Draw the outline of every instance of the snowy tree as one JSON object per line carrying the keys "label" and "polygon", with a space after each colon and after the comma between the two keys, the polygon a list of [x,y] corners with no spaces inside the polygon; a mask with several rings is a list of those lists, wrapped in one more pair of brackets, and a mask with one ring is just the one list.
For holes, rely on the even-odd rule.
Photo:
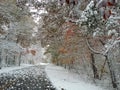
{"label": "snowy tree", "polygon": [[[36,24],[34,22],[31,16],[30,15],[29,10],[27,6],[25,6],[26,2],[25,1],[22,7],[17,6],[20,4],[15,1],[17,0],[10,0],[12,1],[6,0],[5,1],[1,1],[0,10],[0,20],[1,18],[0,24],[1,22],[0,27],[0,31],[1,37],[0,35],[0,40],[1,48],[0,46],[1,52],[1,66],[5,66],[9,64],[13,62],[13,64],[18,65],[20,65],[20,59],[23,47],[25,47],[29,46],[33,38],[31,38],[33,28],[34,28]],[[8,62],[9,60],[9,63]]]}
{"label": "snowy tree", "polygon": [[[60,52],[64,53],[68,52],[64,46],[63,48],[64,38],[64,34],[66,31],[65,29],[61,30],[60,29],[61,28],[63,24],[61,23],[69,22],[73,23],[79,27],[78,32],[78,33],[81,32],[85,42],[91,52],[88,53],[90,54],[89,56],[91,59],[91,65],[93,70],[94,78],[98,78],[99,79],[102,77],[103,71],[106,67],[106,62],[106,60],[109,68],[113,86],[114,88],[118,88],[115,74],[116,73],[115,68],[111,68],[113,67],[113,60],[112,62],[110,56],[114,54],[110,53],[111,51],[116,48],[116,49],[119,48],[119,30],[119,2],[112,0],[105,0],[107,1],[102,0],[98,1],[97,0],[91,1],[87,0],[78,1],[77,3],[73,0],[59,0],[58,5],[58,7],[55,1],[46,5],[48,13],[44,18],[43,20],[44,22],[45,23],[43,29],[44,27],[43,33],[44,31],[44,37],[43,35],[45,41],[43,42],[46,47],[46,45],[50,45],[50,47],[48,49],[49,53],[52,53],[54,59],[54,55],[57,60],[57,64],[59,62],[59,58],[63,56],[63,54],[61,55],[60,56],[59,50],[60,48]],[[99,62],[95,60],[97,59],[96,54],[98,54],[102,55],[103,59],[100,63],[101,63],[101,67],[95,63],[97,63]],[[63,37],[58,41],[56,37],[53,36],[58,35],[57,37]],[[67,48],[70,48],[74,44],[67,46],[67,44],[65,44]],[[55,26],[58,28],[52,29],[50,29],[51,26]],[[60,23],[62,24],[59,24],[58,23],[63,20],[64,21]],[[71,34],[71,30],[67,32]],[[72,56],[73,53],[67,56]],[[59,20],[59,18],[61,15],[61,20]],[[115,54],[118,55],[119,51],[119,49],[118,52]],[[102,64],[102,61],[105,62],[105,63]],[[57,24],[60,26],[57,26],[55,25]],[[65,27],[71,27],[69,26],[65,25],[67,26]],[[73,41],[73,39],[69,40],[72,41]],[[59,33],[60,31],[62,32],[60,33]],[[74,2],[69,2],[72,1]],[[53,33],[52,30],[54,31]],[[60,43],[59,45],[57,44]],[[73,46],[71,49],[72,50]],[[53,41],[54,39],[54,43]],[[53,54],[52,52],[53,50]]]}

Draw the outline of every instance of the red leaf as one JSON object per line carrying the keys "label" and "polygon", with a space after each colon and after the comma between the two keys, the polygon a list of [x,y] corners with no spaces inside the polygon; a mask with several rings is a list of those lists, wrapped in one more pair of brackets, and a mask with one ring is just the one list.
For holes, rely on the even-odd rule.
{"label": "red leaf", "polygon": [[70,1],[68,0],[65,1],[67,2],[65,3],[70,4]]}
{"label": "red leaf", "polygon": [[113,6],[114,4],[110,2],[107,2],[107,6]]}
{"label": "red leaf", "polygon": [[108,10],[104,11],[103,17],[105,20],[109,18],[110,17],[112,13],[111,10]]}
{"label": "red leaf", "polygon": [[108,0],[107,5],[108,6],[114,6],[116,2],[116,0]]}
{"label": "red leaf", "polygon": [[31,50],[31,54],[34,55],[36,54],[36,51],[35,50]]}
{"label": "red leaf", "polygon": [[73,36],[74,34],[73,30],[67,30],[66,34],[68,35],[66,36]]}

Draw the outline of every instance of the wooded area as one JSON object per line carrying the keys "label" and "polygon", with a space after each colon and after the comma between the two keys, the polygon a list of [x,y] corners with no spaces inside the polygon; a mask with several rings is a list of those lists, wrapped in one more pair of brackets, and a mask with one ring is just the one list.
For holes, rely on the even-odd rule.
{"label": "wooded area", "polygon": [[[114,89],[119,90],[120,88],[120,1],[118,0],[60,0],[5,0],[1,0],[0,3],[0,67],[15,65],[20,65],[21,61],[25,61],[21,58],[30,53],[32,56],[36,56],[38,50],[28,50],[29,47],[37,44],[40,48],[42,47],[46,49],[45,55],[51,55],[50,61],[53,63],[64,67],[79,74],[81,73],[81,71],[85,74],[95,82],[98,83],[102,82],[104,86],[104,83],[109,86],[109,83]],[[37,12],[32,12],[30,8],[34,8]],[[42,10],[40,14],[38,11]],[[29,62],[34,62],[33,60]],[[38,16],[39,20],[37,21]]]}

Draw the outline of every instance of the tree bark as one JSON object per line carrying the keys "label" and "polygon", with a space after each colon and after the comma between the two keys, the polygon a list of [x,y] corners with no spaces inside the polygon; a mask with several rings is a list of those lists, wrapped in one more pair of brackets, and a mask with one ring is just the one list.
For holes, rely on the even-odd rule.
{"label": "tree bark", "polygon": [[0,51],[0,70],[2,68],[1,64],[2,58],[1,60],[1,55],[2,53]]}
{"label": "tree bark", "polygon": [[0,56],[0,70],[1,68],[1,54]]}
{"label": "tree bark", "polygon": [[91,63],[94,76],[95,79],[99,79],[98,71],[96,65],[95,67],[95,63],[94,54],[91,53]]}
{"label": "tree bark", "polygon": [[19,57],[18,61],[19,59],[19,67],[21,63],[21,53],[20,53]]}
{"label": "tree bark", "polygon": [[6,53],[5,53],[4,49],[2,49],[1,58],[2,59],[1,62],[2,67],[6,66],[5,65],[5,57]]}
{"label": "tree bark", "polygon": [[115,75],[115,73],[113,69],[112,64],[110,60],[110,58],[109,60],[107,55],[105,56],[109,69],[112,82],[113,88],[117,88],[115,89],[120,90],[118,88],[117,81]]}

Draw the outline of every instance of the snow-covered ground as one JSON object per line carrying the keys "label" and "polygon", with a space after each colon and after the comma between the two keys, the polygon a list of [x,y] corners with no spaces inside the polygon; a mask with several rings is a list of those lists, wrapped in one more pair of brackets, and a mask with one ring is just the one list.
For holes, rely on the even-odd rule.
{"label": "snow-covered ground", "polygon": [[45,70],[48,76],[48,77],[53,84],[58,90],[62,90],[63,87],[63,90],[107,90],[102,88],[89,83],[84,82],[83,80],[79,78],[78,80],[78,75],[70,72],[62,67],[57,66],[50,64],[48,65],[47,65]]}
{"label": "snow-covered ground", "polygon": [[[101,87],[96,86],[93,84],[88,83],[84,81],[82,80],[84,79],[80,79],[80,78],[77,74],[70,72],[66,69],[65,69],[62,67],[53,65],[53,64],[44,63],[40,63],[36,65],[42,65],[46,66],[45,70],[47,74],[48,77],[52,83],[57,89],[58,90],[107,90],[105,89],[104,89]],[[27,64],[22,64],[21,66],[9,67],[4,68],[0,69],[0,74],[2,73],[6,73],[16,70],[32,66],[33,66],[35,65]]]}
{"label": "snow-covered ground", "polygon": [[0,70],[0,75],[2,73],[6,73],[14,70],[21,69],[26,67],[33,66],[32,64],[21,64],[21,66],[17,66],[9,67],[4,67],[1,69]]}

